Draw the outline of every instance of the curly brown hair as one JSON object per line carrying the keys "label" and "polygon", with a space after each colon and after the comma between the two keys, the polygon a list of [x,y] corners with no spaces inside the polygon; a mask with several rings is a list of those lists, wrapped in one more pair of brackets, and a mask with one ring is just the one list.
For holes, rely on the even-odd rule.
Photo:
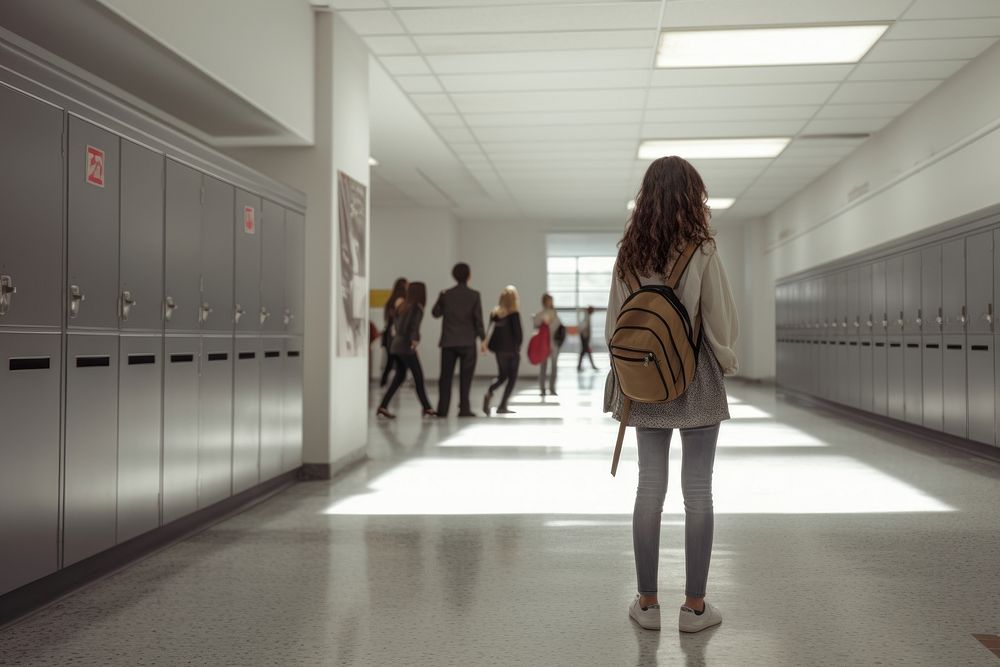
{"label": "curly brown hair", "polygon": [[635,204],[619,246],[617,269],[619,278],[624,280],[628,271],[640,276],[652,276],[664,273],[672,256],[680,253],[688,243],[714,243],[709,225],[710,211],[707,205],[707,189],[699,173],[688,161],[676,156],[658,158],[648,167],[635,200]]}

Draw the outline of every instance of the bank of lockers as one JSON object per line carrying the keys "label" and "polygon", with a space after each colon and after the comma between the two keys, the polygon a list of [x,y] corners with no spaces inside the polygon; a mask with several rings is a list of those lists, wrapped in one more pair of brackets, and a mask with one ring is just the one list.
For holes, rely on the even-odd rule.
{"label": "bank of lockers", "polygon": [[0,164],[0,345],[0,595],[300,466],[302,462],[302,344],[304,215],[189,166],[90,121],[0,84],[0,145],[17,158]]}
{"label": "bank of lockers", "polygon": [[1000,229],[981,229],[916,248],[776,286],[777,347],[778,384],[849,406],[983,443],[1000,446],[997,433],[1000,357],[994,353],[1000,331],[994,325],[995,300],[1000,294],[1000,253],[994,251],[1000,243]]}

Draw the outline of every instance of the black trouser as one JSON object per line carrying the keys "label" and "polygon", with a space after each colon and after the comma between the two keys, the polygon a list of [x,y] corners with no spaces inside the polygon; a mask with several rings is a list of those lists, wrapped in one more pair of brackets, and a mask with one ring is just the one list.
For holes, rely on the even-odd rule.
{"label": "black trouser", "polygon": [[471,409],[469,396],[477,359],[476,346],[470,346],[441,348],[441,370],[438,408],[437,412],[439,416],[446,416],[450,407],[451,399],[451,390],[456,361],[460,364],[460,389],[459,408],[460,414],[471,414]]}
{"label": "black trouser", "polygon": [[408,354],[394,355],[396,369],[394,378],[389,388],[386,392],[380,404],[380,408],[386,408],[396,392],[403,383],[408,369],[413,375],[417,395],[425,411],[431,409],[431,405],[426,393],[422,368],[418,354]]}
{"label": "black trouser", "polygon": [[498,370],[498,377],[489,388],[490,393],[495,392],[500,386],[506,382],[506,385],[499,408],[503,409],[507,408],[509,398],[512,392],[518,376],[519,365],[520,361],[520,353],[516,352],[510,353],[502,352],[496,354]]}
{"label": "black trouser", "polygon": [[581,347],[578,365],[578,370],[582,368],[585,356],[589,359],[590,364],[592,368],[597,369],[591,353],[590,342],[591,337],[581,334],[580,337],[581,343]]}
{"label": "black trouser", "polygon": [[385,367],[382,374],[380,385],[384,386],[388,380],[390,374],[395,366],[396,368],[399,363],[397,355],[395,355],[389,351],[389,348],[385,348],[387,357]]}

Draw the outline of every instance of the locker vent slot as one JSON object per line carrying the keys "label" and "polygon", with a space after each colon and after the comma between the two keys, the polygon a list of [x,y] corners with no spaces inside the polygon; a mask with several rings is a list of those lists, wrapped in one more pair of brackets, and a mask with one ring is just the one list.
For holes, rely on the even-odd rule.
{"label": "locker vent slot", "polygon": [[877,342],[879,343],[875,343],[875,346],[880,348],[885,347],[885,343],[881,342]]}
{"label": "locker vent slot", "polygon": [[907,348],[919,348],[919,344],[917,343],[907,343]]}
{"label": "locker vent slot", "polygon": [[34,358],[9,358],[9,371],[35,370],[45,370],[50,368],[50,357],[38,357]]}
{"label": "locker vent slot", "polygon": [[264,355],[266,359],[267,358],[276,358],[280,357],[280,352],[278,351],[265,351]]}
{"label": "locker vent slot", "polygon": [[105,355],[103,356],[78,356],[76,359],[76,367],[81,368],[104,367],[110,367],[110,356]]}
{"label": "locker vent slot", "polygon": [[190,363],[194,361],[194,354],[171,354],[170,359],[171,363]]}
{"label": "locker vent slot", "polygon": [[851,346],[857,346],[858,344],[857,342],[853,341],[848,344]]}
{"label": "locker vent slot", "polygon": [[288,351],[287,354],[288,357],[295,358],[300,357],[300,352],[298,351]]}
{"label": "locker vent slot", "polygon": [[847,345],[848,344],[844,341],[840,341],[839,344],[841,346]]}
{"label": "locker vent slot", "polygon": [[870,347],[871,345],[871,343],[869,342],[862,342],[862,346],[865,347]]}
{"label": "locker vent slot", "polygon": [[128,356],[128,365],[148,365],[156,363],[156,355],[140,354]]}
{"label": "locker vent slot", "polygon": [[888,345],[892,348],[900,348],[902,344],[898,343],[891,343]]}
{"label": "locker vent slot", "polygon": [[221,361],[228,360],[228,353],[211,353],[207,356],[209,361]]}
{"label": "locker vent slot", "polygon": [[989,346],[985,345],[972,345],[970,349],[974,351],[987,351],[989,350]]}
{"label": "locker vent slot", "polygon": [[255,359],[257,354],[254,352],[241,352],[237,355],[240,360]]}
{"label": "locker vent slot", "polygon": [[950,350],[960,350],[964,347],[963,346],[959,344],[950,344],[945,347]]}
{"label": "locker vent slot", "polygon": [[927,343],[926,348],[931,349],[939,349],[939,344],[928,344]]}

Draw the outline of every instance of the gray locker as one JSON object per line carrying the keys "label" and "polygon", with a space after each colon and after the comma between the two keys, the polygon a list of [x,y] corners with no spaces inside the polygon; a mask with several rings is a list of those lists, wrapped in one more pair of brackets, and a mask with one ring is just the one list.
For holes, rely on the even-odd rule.
{"label": "gray locker", "polygon": [[304,331],[305,276],[304,272],[305,232],[305,220],[303,214],[288,210],[285,217],[286,223],[286,293],[285,297],[286,305],[286,311],[284,316],[285,328],[289,333],[296,335],[302,335]]}
{"label": "gray locker", "polygon": [[822,344],[822,358],[820,378],[820,395],[829,400],[836,400],[836,346],[837,342],[836,333],[836,313],[835,282],[833,276],[828,276],[823,279],[821,304],[823,309],[824,337]]}
{"label": "gray locker", "polygon": [[201,342],[198,336],[166,336],[165,341],[163,399],[163,483],[162,522],[166,524],[198,509],[198,456],[199,362]]}
{"label": "gray locker", "polygon": [[239,493],[255,485],[260,479],[260,382],[261,340],[256,337],[235,339],[236,359],[234,363],[233,419],[233,494]]}
{"label": "gray locker", "polygon": [[0,420],[3,436],[0,442],[0,552],[0,595],[55,571],[58,566],[58,518],[59,508],[61,349],[62,338],[59,334],[0,333]]}
{"label": "gray locker", "polygon": [[903,254],[902,296],[903,300],[903,334],[921,334],[922,314],[921,288],[922,278],[921,251],[916,251]]}
{"label": "gray locker", "polygon": [[62,158],[63,111],[0,85],[0,142],[6,154],[18,158],[0,161],[0,265],[0,325],[60,327],[62,314],[63,222],[64,204],[62,186],[65,171]]}
{"label": "gray locker", "polygon": [[163,341],[161,336],[133,336],[121,335],[120,340],[118,433],[118,518],[117,541],[121,543],[160,525],[162,372],[161,362]]}
{"label": "gray locker", "polygon": [[119,322],[118,312],[119,197],[119,138],[115,135],[70,115],[68,146],[68,273],[67,278],[68,326],[72,328],[90,328],[117,329]]}
{"label": "gray locker", "polygon": [[231,333],[233,329],[233,229],[234,187],[206,175],[203,180],[201,265],[202,299],[200,318],[202,329],[207,332]]}
{"label": "gray locker", "polygon": [[995,443],[996,387],[995,373],[1000,370],[995,368],[995,364],[999,361],[995,352],[995,341],[993,335],[981,334],[968,335],[967,367],[968,387],[967,395],[968,405],[968,437],[972,440],[991,445]]}
{"label": "gray locker", "polygon": [[[943,431],[959,437],[968,437],[967,420],[967,361],[966,336],[958,334],[944,335],[942,383],[943,391]],[[988,407],[992,423],[992,403]]]}
{"label": "gray locker", "polygon": [[872,264],[872,292],[873,334],[872,351],[873,358],[872,399],[872,409],[876,414],[888,415],[888,349],[887,345],[888,317],[886,302],[886,263],[883,259]]}
{"label": "gray locker", "polygon": [[1000,272],[994,271],[994,231],[990,231],[969,236],[966,240],[966,299],[963,303],[966,307],[967,330],[969,334],[994,334],[993,320],[994,316],[994,280],[1000,276]]}
{"label": "gray locker", "polygon": [[935,244],[922,250],[920,263],[921,271],[920,307],[918,311],[918,319],[916,323],[923,334],[930,335],[940,333],[944,321],[942,293],[943,284],[942,269],[942,246]]}
{"label": "gray locker", "polygon": [[282,463],[283,471],[290,471],[300,466],[302,462],[303,436],[303,357],[303,338],[290,338],[285,341],[286,348],[284,369],[285,377],[285,389],[283,393],[282,425],[284,445]]}
{"label": "gray locker", "polygon": [[202,350],[199,388],[198,501],[199,509],[231,496],[232,488],[233,352],[233,340],[231,336],[204,336],[201,342]]}
{"label": "gray locker", "polygon": [[942,280],[941,303],[942,331],[947,334],[965,334],[967,317],[962,317],[967,313],[966,300],[966,290],[965,239],[956,239],[942,244],[941,267]]}
{"label": "gray locker", "polygon": [[917,335],[903,335],[904,357],[904,419],[908,422],[919,425],[923,424],[923,400],[922,337]]}
{"label": "gray locker", "polygon": [[861,377],[861,319],[859,313],[859,291],[860,269],[856,267],[849,270],[846,275],[846,296],[845,307],[846,323],[845,334],[847,338],[846,379],[846,392],[843,398],[847,405],[856,408],[860,407]]}
{"label": "gray locker", "polygon": [[903,304],[903,259],[901,255],[888,258],[885,263],[886,271],[886,304],[888,315],[887,360],[887,408],[888,416],[901,420],[905,419],[904,404],[904,351],[902,333],[905,314]]}
{"label": "gray locker", "polygon": [[873,331],[874,317],[872,311],[872,288],[873,268],[870,263],[859,268],[858,307],[860,326],[859,400],[858,407],[863,410],[870,412],[874,411],[873,378],[873,346],[874,340]]}
{"label": "gray locker", "polygon": [[939,431],[944,430],[944,400],[943,391],[944,371],[943,367],[944,359],[944,340],[942,334],[924,334],[923,339],[922,372],[923,395],[922,400],[922,423],[924,427]]}
{"label": "gray locker", "polygon": [[922,340],[921,368],[923,393],[921,401],[922,425],[933,430],[943,430],[943,397],[942,393],[943,371],[943,339],[940,332],[943,321],[942,292],[942,247],[936,244],[922,249],[920,257],[921,282],[920,293],[920,305],[915,323],[923,335]]}
{"label": "gray locker", "polygon": [[285,389],[284,363],[285,359],[285,342],[279,338],[264,338],[262,342],[262,358],[260,362],[260,480],[265,481],[283,473],[282,463],[284,446],[283,437],[283,396]]}
{"label": "gray locker", "polygon": [[262,203],[262,219],[260,223],[261,249],[262,253],[261,266],[261,330],[270,333],[280,333],[285,330],[284,319],[286,280],[286,253],[285,212],[283,208],[265,199]]}
{"label": "gray locker", "polygon": [[261,305],[260,301],[261,271],[261,234],[258,226],[261,216],[261,199],[237,188],[236,194],[235,221],[235,296],[234,314],[235,331],[253,333],[261,330]]}
{"label": "gray locker", "polygon": [[197,331],[199,327],[199,314],[201,299],[201,258],[203,238],[202,231],[202,173],[168,159],[166,163],[165,224],[164,318],[166,331]]}
{"label": "gray locker", "polygon": [[123,139],[121,143],[121,217],[119,315],[121,329],[133,331],[159,331],[163,326],[164,159],[162,155]]}
{"label": "gray locker", "polygon": [[117,495],[119,340],[117,334],[98,335],[70,334],[67,338],[64,533],[64,565],[69,565],[113,546],[116,542],[116,511]]}

